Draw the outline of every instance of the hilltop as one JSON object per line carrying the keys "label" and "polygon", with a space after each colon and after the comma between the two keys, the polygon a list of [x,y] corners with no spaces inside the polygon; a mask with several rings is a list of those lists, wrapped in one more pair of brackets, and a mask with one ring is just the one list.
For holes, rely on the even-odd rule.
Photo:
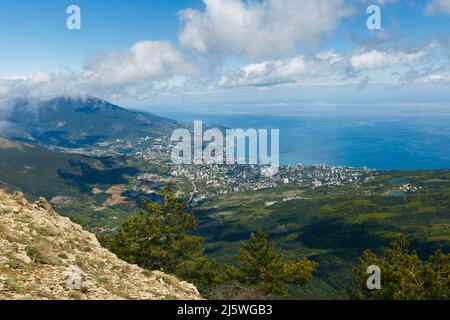
{"label": "hilltop", "polygon": [[[121,139],[135,139],[147,137],[150,142],[154,142],[168,135],[176,128],[182,126],[179,122],[143,112],[126,109],[98,98],[89,97],[60,97],[45,101],[31,101],[20,99],[11,102],[6,108],[7,112],[1,113],[1,120],[7,123],[2,133],[5,138],[67,148],[80,148],[100,143],[111,144]],[[122,146],[125,141],[121,141]]]}
{"label": "hilltop", "polygon": [[102,248],[94,235],[82,229],[82,227],[57,214],[45,199],[41,198],[34,203],[29,203],[21,193],[17,192],[12,196],[0,189],[0,299],[158,299],[182,299],[195,300],[201,298],[196,288],[192,285],[159,271],[148,271],[122,261],[106,249]]}

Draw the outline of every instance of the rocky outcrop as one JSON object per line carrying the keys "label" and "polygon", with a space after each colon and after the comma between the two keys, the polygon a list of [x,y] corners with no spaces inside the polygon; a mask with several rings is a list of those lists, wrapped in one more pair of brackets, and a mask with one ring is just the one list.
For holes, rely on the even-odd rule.
{"label": "rocky outcrop", "polygon": [[78,225],[54,212],[50,204],[43,197],[33,204],[29,203],[21,193],[10,195],[0,189],[0,299],[92,299],[96,300],[125,299],[201,299],[200,295],[195,287],[172,276],[156,271],[147,271],[118,259],[115,255],[102,247],[94,235],[84,230]]}

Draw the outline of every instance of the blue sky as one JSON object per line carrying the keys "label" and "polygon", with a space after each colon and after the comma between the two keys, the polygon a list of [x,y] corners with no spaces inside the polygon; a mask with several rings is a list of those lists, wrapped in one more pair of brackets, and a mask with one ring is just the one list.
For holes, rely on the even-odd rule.
{"label": "blue sky", "polygon": [[[177,12],[187,6],[194,7],[202,3],[198,1],[150,1],[138,0],[133,2],[121,0],[87,0],[81,1],[49,0],[10,0],[0,1],[0,38],[8,50],[0,50],[0,57],[1,61],[0,72],[2,76],[20,73],[28,74],[42,68],[51,69],[63,66],[67,66],[80,69],[86,56],[101,50],[117,50],[126,48],[143,39],[176,41],[179,24],[177,17]],[[80,6],[82,13],[82,30],[78,32],[69,31],[66,27],[66,8],[72,4]]]}
{"label": "blue sky", "polygon": [[[378,101],[380,93],[393,101],[414,102],[418,101],[447,102],[450,96],[447,92],[450,81],[450,0],[397,1],[393,0],[325,0],[321,1],[305,0],[188,0],[180,1],[70,0],[6,0],[0,2],[0,98],[23,96],[34,98],[45,98],[61,94],[85,94],[94,95],[120,103],[139,106],[148,105],[169,106],[205,104],[218,105],[271,102],[276,103],[351,101],[358,100]],[[73,3],[81,8],[82,30],[67,30],[66,25],[66,8]],[[380,5],[383,30],[368,30],[366,8],[371,4]]]}

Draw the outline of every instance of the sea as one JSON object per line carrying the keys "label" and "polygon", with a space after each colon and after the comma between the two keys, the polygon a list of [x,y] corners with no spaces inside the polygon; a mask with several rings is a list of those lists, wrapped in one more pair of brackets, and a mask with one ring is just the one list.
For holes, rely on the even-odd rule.
{"label": "sea", "polygon": [[419,104],[369,105],[311,105],[307,106],[275,104],[275,105],[241,106],[227,106],[219,108],[184,108],[160,110],[154,113],[173,119],[190,122],[196,120],[215,125],[236,129],[280,129],[280,162],[284,165],[301,163],[305,165],[323,164],[334,166],[366,167],[379,170],[411,170],[450,169],[450,105]]}

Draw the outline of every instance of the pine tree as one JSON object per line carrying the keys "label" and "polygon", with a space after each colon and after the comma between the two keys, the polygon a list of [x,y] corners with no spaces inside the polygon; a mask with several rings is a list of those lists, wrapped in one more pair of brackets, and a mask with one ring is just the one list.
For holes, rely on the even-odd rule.
{"label": "pine tree", "polygon": [[131,218],[119,228],[109,244],[111,250],[124,260],[150,270],[160,270],[180,276],[182,279],[194,282],[197,286],[206,286],[215,281],[218,268],[217,264],[203,257],[202,238],[189,234],[196,228],[198,223],[197,219],[193,214],[186,212],[186,204],[175,197],[171,184],[166,189],[162,190],[161,195],[162,199],[161,203],[151,202],[145,202],[143,211],[137,216]]}
{"label": "pine tree", "polygon": [[260,232],[252,234],[248,242],[241,242],[240,253],[238,257],[241,267],[228,272],[238,279],[245,285],[257,287],[269,294],[279,297],[287,297],[290,284],[304,285],[312,279],[312,275],[317,267],[316,263],[305,258],[297,261],[286,261],[284,255],[275,251],[275,242],[267,240],[268,234]]}
{"label": "pine tree", "polygon": [[[450,266],[449,262],[450,254],[446,255],[441,251],[437,251],[435,255],[430,257],[429,262],[422,262],[415,251],[411,252],[408,249],[409,243],[407,239],[403,234],[393,238],[391,243],[384,251],[384,257],[379,258],[370,250],[365,251],[359,261],[359,265],[353,268],[355,277],[354,280],[358,288],[357,292],[352,292],[353,297],[357,299],[372,298],[376,299],[397,300],[450,299]],[[381,271],[382,286],[380,290],[368,290],[366,282],[368,277],[367,268],[372,265],[378,266]]]}

